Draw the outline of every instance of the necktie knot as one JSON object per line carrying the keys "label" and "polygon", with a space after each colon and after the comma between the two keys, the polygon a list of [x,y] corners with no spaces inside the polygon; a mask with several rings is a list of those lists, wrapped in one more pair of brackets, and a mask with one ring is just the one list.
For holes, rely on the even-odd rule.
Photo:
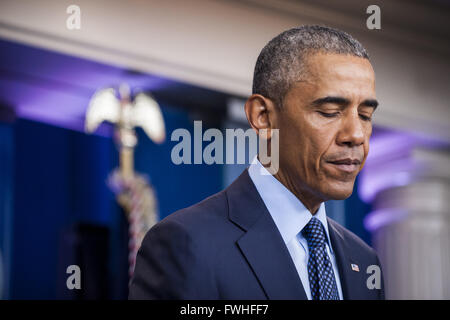
{"label": "necktie knot", "polygon": [[312,217],[310,221],[308,223],[302,230],[302,234],[305,238],[307,241],[309,248],[312,249],[324,245],[326,242],[326,236],[324,228],[322,224],[318,218]]}

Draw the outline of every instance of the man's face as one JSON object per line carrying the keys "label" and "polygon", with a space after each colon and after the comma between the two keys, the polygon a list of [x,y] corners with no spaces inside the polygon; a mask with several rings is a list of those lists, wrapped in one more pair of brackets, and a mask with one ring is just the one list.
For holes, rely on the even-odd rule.
{"label": "man's face", "polygon": [[277,113],[277,125],[280,130],[280,173],[296,191],[324,201],[331,199],[345,199],[351,195],[355,179],[369,152],[369,140],[372,130],[371,118],[377,103],[375,99],[375,76],[370,62],[366,59],[347,55],[317,53],[308,58],[308,73],[307,80],[298,82],[286,94],[282,108]]}

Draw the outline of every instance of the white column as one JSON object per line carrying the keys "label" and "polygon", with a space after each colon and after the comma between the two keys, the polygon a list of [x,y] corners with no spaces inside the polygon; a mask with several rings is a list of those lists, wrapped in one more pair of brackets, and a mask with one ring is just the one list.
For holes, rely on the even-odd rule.
{"label": "white column", "polygon": [[364,223],[373,235],[373,244],[380,257],[385,277],[386,295],[387,299],[450,299],[450,153],[443,151],[417,149],[416,144],[399,139],[397,144],[390,144],[384,141],[384,145],[389,145],[386,151],[374,157],[367,167],[362,178],[364,185],[361,195],[373,200],[373,212],[368,215]]}

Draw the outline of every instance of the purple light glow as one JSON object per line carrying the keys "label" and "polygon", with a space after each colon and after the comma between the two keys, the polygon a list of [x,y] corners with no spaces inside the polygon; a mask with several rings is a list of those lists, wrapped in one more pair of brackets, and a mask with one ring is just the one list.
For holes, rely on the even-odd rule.
{"label": "purple light glow", "polygon": [[[86,110],[91,97],[97,89],[127,83],[134,89],[141,88],[146,91],[154,91],[167,88],[173,85],[172,81],[151,75],[131,72],[125,69],[58,53],[0,40],[0,51],[2,55],[0,62],[0,99],[13,107],[18,117],[79,131],[84,131],[84,122]],[[97,134],[110,136],[110,129],[103,127]]]}
{"label": "purple light glow", "polygon": [[361,198],[368,203],[373,201],[377,193],[382,190],[393,187],[404,186],[410,183],[414,178],[423,168],[423,166],[413,161],[413,159],[408,158],[404,159],[399,159],[385,164],[385,165],[366,167],[360,178],[360,183],[358,187],[358,193]]}
{"label": "purple light glow", "polygon": [[430,141],[409,135],[405,133],[392,131],[381,134],[372,138],[370,145],[369,155],[364,168],[361,173],[358,189],[358,193],[361,199],[368,203],[372,202],[379,191],[390,188],[407,185],[422,174],[426,169],[425,165],[414,159],[412,155],[415,148],[422,145],[429,145]]}
{"label": "purple light glow", "polygon": [[383,209],[370,212],[366,217],[363,222],[365,227],[368,231],[373,232],[377,230],[385,225],[393,223],[398,222],[404,219],[408,216],[408,212],[404,210],[400,209]]}

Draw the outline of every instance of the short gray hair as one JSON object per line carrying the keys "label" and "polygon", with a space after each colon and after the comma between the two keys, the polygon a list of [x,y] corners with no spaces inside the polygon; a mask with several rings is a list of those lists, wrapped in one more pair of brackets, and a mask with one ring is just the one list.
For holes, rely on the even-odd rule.
{"label": "short gray hair", "polygon": [[304,79],[307,70],[306,61],[307,55],[318,52],[351,55],[367,59],[370,58],[365,48],[359,42],[346,32],[328,27],[315,25],[305,25],[285,31],[274,38],[264,47],[260,53],[256,63],[254,72],[252,94],[260,94],[274,101],[277,106],[281,108],[284,97],[294,82]]}

